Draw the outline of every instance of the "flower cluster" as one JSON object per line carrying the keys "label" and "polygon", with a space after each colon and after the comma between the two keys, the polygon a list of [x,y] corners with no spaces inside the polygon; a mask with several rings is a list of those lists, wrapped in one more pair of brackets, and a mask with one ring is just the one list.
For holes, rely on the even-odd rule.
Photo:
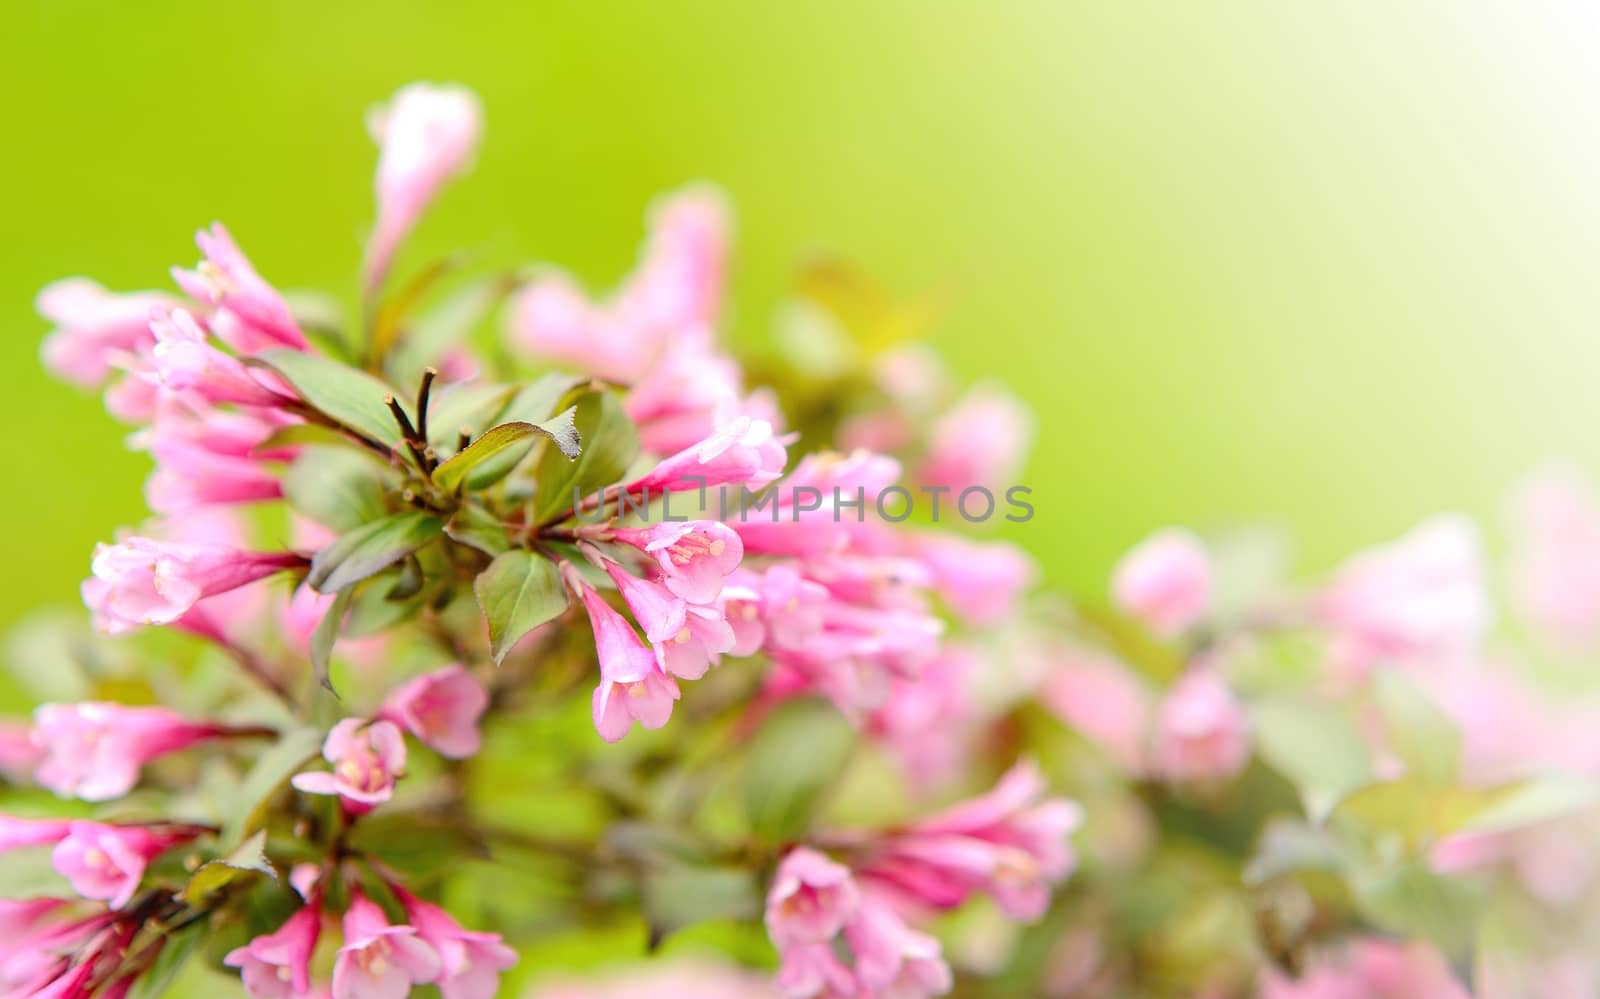
{"label": "flower cluster", "polygon": [[[413,83],[375,113],[377,218],[362,262],[359,323],[298,312],[219,224],[199,233],[200,263],[174,272],[175,292],[113,292],[78,277],[44,289],[45,363],[70,383],[96,389],[154,463],[145,496],[156,519],[96,549],[82,591],[95,631],[34,642],[18,676],[47,703],[0,728],[0,899],[0,993],[36,997],[159,994],[172,974],[231,975],[250,996],[380,999],[431,986],[447,999],[511,994],[906,999],[938,995],[1423,996],[1588,995],[1600,980],[1585,934],[1600,923],[1600,870],[1585,847],[1600,824],[1600,690],[1580,665],[1600,640],[1600,506],[1571,468],[1539,472],[1516,500],[1509,628],[1496,620],[1476,526],[1440,516],[1305,587],[1282,581],[1272,538],[1164,528],[1127,553],[1101,600],[1037,593],[1034,559],[984,526],[884,510],[911,489],[959,507],[974,492],[1034,509],[1016,482],[1034,430],[1025,406],[991,384],[961,390],[917,336],[938,310],[931,300],[900,301],[837,262],[802,272],[770,358],[740,361],[717,335],[730,260],[731,210],[713,188],[687,187],[656,204],[635,271],[604,295],[547,266],[468,276],[453,261],[407,270],[407,237],[429,205],[475,158],[483,114],[463,88]],[[578,934],[684,951],[611,976],[575,977],[550,943]]]}

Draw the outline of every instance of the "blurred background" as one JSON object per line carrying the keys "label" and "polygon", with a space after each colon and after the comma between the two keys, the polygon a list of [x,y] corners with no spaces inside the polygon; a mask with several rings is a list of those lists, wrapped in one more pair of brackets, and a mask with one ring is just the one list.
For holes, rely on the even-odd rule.
{"label": "blurred background", "polygon": [[167,266],[194,262],[193,230],[220,218],[274,284],[353,295],[361,235],[372,215],[366,109],[411,79],[462,81],[483,96],[488,131],[475,174],[449,189],[410,246],[409,264],[465,243],[491,261],[555,260],[603,288],[630,266],[652,195],[696,178],[722,184],[738,206],[737,269],[729,332],[746,346],[764,343],[797,263],[819,250],[844,255],[904,294],[946,288],[951,306],[932,338],[965,379],[1009,383],[1038,413],[1038,447],[1027,477],[1039,514],[1017,533],[1059,584],[1098,595],[1116,554],[1160,524],[1270,519],[1293,530],[1306,572],[1446,507],[1494,519],[1508,483],[1540,456],[1563,453],[1600,466],[1596,330],[1600,325],[1600,15],[1583,5],[1421,3],[1404,5],[925,3],[458,3],[77,4],[11,0],[0,40],[0,87],[6,96],[0,289],[8,487],[0,493],[11,570],[0,576],[0,624],[42,605],[73,603],[94,543],[141,516],[146,457],[127,452],[99,400],[48,380],[38,365],[33,293],[50,279],[83,273],[119,290],[168,286]]}

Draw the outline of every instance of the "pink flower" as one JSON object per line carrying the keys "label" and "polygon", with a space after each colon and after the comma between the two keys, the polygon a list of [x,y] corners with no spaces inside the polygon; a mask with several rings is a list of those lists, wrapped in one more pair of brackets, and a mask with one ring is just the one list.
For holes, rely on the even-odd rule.
{"label": "pink flower", "polygon": [[1211,669],[1190,670],[1167,694],[1157,710],[1153,750],[1153,769],[1167,780],[1225,781],[1238,774],[1248,762],[1250,751],[1247,719],[1243,709],[1227,686]]}
{"label": "pink flower", "polygon": [[41,819],[0,815],[0,851],[4,851],[42,845],[54,844],[68,834],[72,820],[62,819]]}
{"label": "pink flower", "polygon": [[226,344],[243,353],[254,353],[267,347],[282,346],[305,350],[309,345],[281,294],[261,278],[220,222],[215,223],[210,230],[197,232],[196,241],[205,257],[193,272],[174,267],[172,276],[187,295],[217,308],[210,320],[211,327]]}
{"label": "pink flower", "polygon": [[644,529],[622,529],[615,533],[617,540],[634,546],[654,558],[662,573],[661,580],[672,593],[692,604],[706,604],[716,600],[726,578],[737,569],[744,552],[740,537],[725,524],[715,521],[695,521],[659,523]]}
{"label": "pink flower", "polygon": [[587,584],[576,582],[593,630],[602,678],[594,693],[592,703],[593,721],[598,732],[608,743],[620,740],[636,721],[648,729],[661,728],[669,720],[673,703],[681,695],[675,681],[662,670],[655,652],[643,644],[631,625]]}
{"label": "pink flower", "polygon": [[994,624],[1010,614],[1025,590],[1031,585],[1037,574],[1033,561],[1015,546],[1003,543],[982,544],[947,535],[927,534],[913,543],[913,552],[931,572],[933,585],[948,604],[969,623],[978,626]]}
{"label": "pink flower", "polygon": [[1492,621],[1477,527],[1464,517],[1443,514],[1430,519],[1396,542],[1363,553],[1345,562],[1317,604],[1318,617],[1346,643],[1345,656],[1357,669],[1379,658],[1424,658],[1460,655],[1476,648]]}
{"label": "pink flower", "polygon": [[469,931],[460,926],[447,912],[402,890],[396,889],[420,938],[438,953],[443,968],[435,981],[444,999],[492,999],[498,993],[499,973],[516,964],[517,954],[504,944],[499,934]]}
{"label": "pink flower", "polygon": [[443,755],[458,759],[469,757],[477,753],[481,746],[479,719],[488,706],[488,696],[480,682],[460,664],[452,664],[436,671],[414,678],[393,692],[385,702],[379,716],[398,723],[424,743]]}
{"label": "pink flower", "polygon": [[800,943],[781,948],[779,969],[776,982],[781,993],[791,999],[834,998],[858,995],[853,971],[842,963],[830,943]]}
{"label": "pink flower", "polygon": [[321,754],[334,767],[332,772],[312,771],[294,775],[291,784],[304,793],[339,796],[351,812],[364,812],[390,798],[396,781],[403,773],[406,761],[406,751],[403,735],[393,723],[383,720],[368,722],[359,718],[347,718],[336,724],[325,739]]}
{"label": "pink flower", "polygon": [[199,600],[229,591],[287,569],[303,567],[307,560],[290,552],[265,553],[245,551],[222,545],[164,542],[133,536],[116,544],[98,546],[91,566],[93,576],[82,585],[84,601],[95,612],[97,626],[111,634],[126,632],[142,625],[171,624],[192,609]]}
{"label": "pink flower", "polygon": [[1032,437],[1032,419],[1026,407],[1012,394],[996,388],[979,386],[972,389],[936,422],[931,432],[927,454],[918,472],[918,480],[926,484],[947,486],[955,493],[977,485],[998,493],[1010,485],[1020,469]]}
{"label": "pink flower", "polygon": [[146,352],[155,341],[149,327],[152,316],[173,306],[172,298],[154,292],[112,293],[87,278],[70,278],[56,281],[42,289],[35,300],[38,313],[58,326],[46,338],[42,348],[43,364],[58,376],[85,388],[96,388],[110,376],[120,356]]}
{"label": "pink flower", "polygon": [[1562,464],[1546,466],[1531,474],[1518,490],[1513,503],[1512,536],[1515,544],[1512,561],[1512,595],[1522,615],[1537,628],[1539,635],[1565,651],[1578,651],[1600,639],[1600,509],[1588,480],[1577,468]]}
{"label": "pink flower", "polygon": [[21,784],[31,781],[41,757],[39,747],[34,744],[31,727],[23,723],[0,721],[0,775],[13,784]]}
{"label": "pink flower", "polygon": [[787,854],[776,870],[766,899],[765,923],[770,937],[780,950],[796,944],[825,943],[833,938],[856,913],[860,898],[859,890],[848,868],[807,847],[797,847]]}
{"label": "pink flower", "polygon": [[1261,978],[1260,999],[1469,999],[1469,994],[1456,980],[1443,956],[1430,945],[1422,942],[1403,944],[1375,938],[1364,938],[1354,942],[1343,955],[1328,955],[1314,961],[1298,979],[1291,979],[1270,967]]}
{"label": "pink flower", "polygon": [[149,861],[186,837],[172,834],[160,834],[140,826],[116,826],[84,821],[73,821],[66,837],[57,843],[52,855],[52,866],[70,881],[75,891],[86,898],[104,900],[115,910],[125,907],[136,892]]}
{"label": "pink flower", "polygon": [[770,422],[739,416],[729,421],[713,434],[694,446],[664,459],[649,472],[625,487],[629,495],[647,491],[654,494],[685,490],[712,489],[724,485],[738,485],[755,490],[770,484],[780,476],[787,459],[785,444],[775,436]]}
{"label": "pink flower", "polygon": [[647,640],[656,644],[666,642],[685,629],[686,602],[657,582],[642,579],[629,573],[616,562],[605,561],[604,569],[613,580],[633,616],[645,630]]}
{"label": "pink flower", "polygon": [[444,969],[439,954],[420,937],[416,928],[408,925],[391,925],[381,908],[356,891],[343,918],[344,944],[339,950],[333,973],[333,999],[401,999],[410,994],[411,987],[436,981]]}
{"label": "pink flower", "polygon": [[864,994],[912,997],[936,996],[948,992],[953,985],[951,969],[942,957],[940,944],[936,938],[910,928],[899,913],[891,895],[870,887],[863,890],[859,914],[844,931],[855,957],[856,978]]}
{"label": "pink flower", "polygon": [[101,802],[122,796],[134,787],[144,763],[228,731],[221,725],[192,722],[162,707],[128,707],[108,702],[85,702],[73,704],[45,704],[35,709],[32,739],[43,755],[35,775],[38,783],[60,795]]}
{"label": "pink flower", "polygon": [[478,142],[483,112],[474,93],[460,86],[413,83],[399,89],[387,107],[376,109],[369,118],[370,129],[381,148],[375,179],[378,213],[377,224],[368,247],[364,281],[369,295],[383,282],[395,251],[445,183],[468,168]]}
{"label": "pink flower", "polygon": [[1130,775],[1144,773],[1153,712],[1150,694],[1134,673],[1115,661],[1095,654],[1075,654],[1047,678],[1038,695],[1041,703],[1058,717],[1097,744]]}
{"label": "pink flower", "polygon": [[720,656],[733,648],[736,641],[733,630],[724,619],[721,612],[715,608],[691,604],[686,607],[685,625],[681,630],[658,645],[662,663],[667,672],[682,679],[700,679],[707,670],[720,662]]}
{"label": "pink flower", "polygon": [[218,453],[192,442],[167,437],[151,440],[149,448],[158,465],[146,486],[146,498],[152,510],[167,515],[183,514],[200,506],[243,503],[276,499],[282,496],[281,478],[254,458]]}
{"label": "pink flower", "polygon": [[1008,914],[1017,919],[1038,919],[1048,904],[1049,884],[1066,877],[1077,863],[1066,836],[1081,823],[1081,808],[1064,798],[1044,799],[1045,781],[1034,764],[1023,762],[1013,767],[989,793],[915,823],[905,833],[886,841],[862,873],[887,883],[930,906],[943,909],[959,905],[976,889],[988,891]]}
{"label": "pink flower", "polygon": [[265,375],[259,376],[237,358],[209,344],[205,332],[189,312],[176,308],[165,316],[154,319],[150,326],[156,340],[151,356],[155,377],[168,391],[192,393],[211,403],[233,404],[271,408],[292,401],[292,397],[268,387]]}
{"label": "pink flower", "polygon": [[638,429],[642,448],[653,454],[670,454],[691,446],[711,435],[722,420],[736,415],[740,408],[740,371],[732,359],[713,350],[709,345],[691,341],[691,345],[671,350],[633,386],[624,401],[624,409]]}
{"label": "pink flower", "polygon": [[299,909],[274,933],[257,936],[246,945],[234,949],[224,957],[223,964],[239,969],[245,990],[256,999],[287,999],[308,994],[311,990],[310,965],[321,928],[320,905],[306,905]]}
{"label": "pink flower", "polygon": [[[563,274],[550,274],[531,283],[516,296],[509,311],[509,334],[520,346],[536,354],[572,364],[597,377],[632,385],[661,368],[659,388],[647,388],[639,404],[644,411],[655,410],[666,382],[675,381],[673,355],[683,352],[707,356],[717,300],[721,293],[726,245],[727,213],[720,197],[707,189],[674,194],[651,211],[651,236],[637,270],[609,301],[592,304],[577,285]],[[685,432],[683,426],[645,426],[647,447],[664,443]],[[642,420],[655,422],[667,415],[662,411],[637,413]],[[700,410],[703,398],[689,408]]]}
{"label": "pink flower", "polygon": [[886,702],[868,719],[868,729],[893,749],[914,788],[925,790],[960,772],[969,749],[967,727],[975,712],[971,680],[985,665],[972,649],[952,643],[942,646],[932,659],[922,665],[915,678],[894,678]]}
{"label": "pink flower", "polygon": [[1210,604],[1212,585],[1212,566],[1205,549],[1194,535],[1182,529],[1169,528],[1152,536],[1137,546],[1124,557],[1115,570],[1112,587],[1114,602],[1124,611],[1141,619],[1162,636],[1176,635],[1204,617]]}

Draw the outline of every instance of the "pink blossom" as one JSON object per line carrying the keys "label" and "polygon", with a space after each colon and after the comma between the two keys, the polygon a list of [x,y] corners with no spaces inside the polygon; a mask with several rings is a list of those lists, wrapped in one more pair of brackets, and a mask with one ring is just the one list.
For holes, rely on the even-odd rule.
{"label": "pink blossom", "polygon": [[657,644],[670,640],[685,628],[686,602],[659,583],[632,575],[616,562],[606,561],[603,567],[615,583],[631,613],[643,628],[649,641]]}
{"label": "pink blossom", "polygon": [[[577,285],[563,274],[549,274],[531,283],[515,297],[510,311],[509,334],[523,348],[544,357],[569,363],[597,377],[628,384],[636,383],[660,368],[673,368],[672,354],[687,351],[706,356],[723,278],[727,220],[721,197],[707,190],[689,190],[665,199],[651,211],[652,232],[637,270],[607,302],[591,303]],[[663,427],[660,434],[647,426],[646,437],[659,437],[655,445],[684,432],[684,427]],[[661,397],[657,389],[648,389],[640,404],[646,411],[655,407],[649,396]],[[653,421],[666,415],[658,411],[643,418]],[[674,374],[663,370],[662,381],[672,381]]]}
{"label": "pink blossom", "polygon": [[93,972],[96,962],[92,956],[70,969],[65,955],[78,951],[113,922],[113,914],[101,906],[89,915],[83,915],[79,905],[56,899],[35,899],[22,901],[0,900],[0,994],[35,998],[42,995],[76,999],[82,993],[71,991],[81,983],[81,968]]}
{"label": "pink blossom", "polygon": [[32,780],[33,774],[41,758],[39,747],[34,744],[31,727],[24,723],[0,721],[0,775],[13,784],[21,784]]}
{"label": "pink blossom", "polygon": [[1042,799],[1046,783],[1035,765],[1023,761],[1012,768],[989,793],[912,824],[905,833],[886,840],[862,873],[887,883],[930,906],[944,909],[961,904],[974,890],[988,891],[1008,914],[1017,919],[1038,919],[1048,904],[1050,884],[1067,876],[1077,862],[1066,837],[1082,822],[1081,808],[1063,798]]}
{"label": "pink blossom", "polygon": [[951,608],[970,624],[981,626],[994,624],[1011,614],[1022,595],[1036,578],[1037,570],[1032,560],[1017,547],[1003,543],[977,543],[946,535],[926,534],[917,539],[913,546],[914,553],[931,572],[933,585]]}
{"label": "pink blossom", "polygon": [[888,456],[859,450],[844,454],[830,452],[808,455],[781,481],[760,511],[753,509],[742,515],[736,526],[747,553],[809,557],[838,553],[853,546],[887,537],[872,511],[880,494],[898,481],[901,471],[899,462]]}
{"label": "pink blossom", "polygon": [[733,646],[727,651],[737,657],[750,656],[760,649],[766,640],[766,628],[761,616],[761,596],[757,588],[761,579],[753,573],[742,570],[730,576],[724,586],[719,600],[724,618],[734,636]]}
{"label": "pink blossom", "polygon": [[1405,944],[1374,938],[1356,940],[1343,954],[1328,955],[1314,961],[1297,980],[1269,967],[1261,979],[1259,996],[1263,999],[1470,999],[1469,994],[1456,980],[1443,956],[1430,945],[1421,942]]}
{"label": "pink blossom", "polygon": [[735,361],[696,339],[686,346],[671,350],[635,384],[624,400],[624,410],[639,430],[641,447],[653,454],[671,454],[692,446],[710,436],[722,420],[738,414],[741,376]]}
{"label": "pink blossom", "polygon": [[1152,766],[1157,773],[1171,781],[1205,781],[1226,780],[1238,774],[1248,762],[1250,751],[1247,719],[1243,709],[1225,683],[1211,669],[1190,670],[1166,695],[1156,712]]}
{"label": "pink blossom", "polygon": [[1075,653],[1046,679],[1038,694],[1040,702],[1048,709],[1099,746],[1129,774],[1140,775],[1146,768],[1153,709],[1149,692],[1133,673],[1116,661],[1096,654]]}
{"label": "pink blossom", "polygon": [[279,407],[293,398],[268,386],[268,375],[258,375],[237,358],[209,344],[205,332],[189,312],[177,308],[165,316],[154,319],[150,325],[156,341],[151,353],[154,374],[162,386],[171,392],[192,393],[211,403],[232,404],[262,407]]}
{"label": "pink blossom", "polygon": [[481,683],[460,664],[452,664],[436,671],[414,678],[393,692],[386,701],[380,715],[401,725],[418,739],[445,756],[460,759],[475,755],[481,747],[479,720],[488,705],[488,696]]}
{"label": "pink blossom", "polygon": [[1013,395],[997,388],[980,386],[972,389],[935,423],[930,435],[927,454],[918,472],[918,480],[925,484],[946,486],[957,493],[969,487],[980,486],[998,492],[1009,486],[1019,471],[1032,437],[1032,418],[1026,407]]}
{"label": "pink blossom", "polygon": [[255,999],[287,999],[308,994],[311,989],[310,966],[321,928],[320,905],[305,905],[291,915],[277,931],[255,937],[246,945],[234,949],[224,957],[223,964],[239,969],[245,990]]}
{"label": "pink blossom", "polygon": [[39,314],[57,325],[42,344],[44,365],[60,377],[84,388],[96,388],[110,376],[120,356],[148,351],[154,341],[149,325],[153,315],[175,305],[172,298],[154,292],[112,293],[87,278],[69,278],[54,282],[40,291],[35,302]]}
{"label": "pink blossom", "polygon": [[184,513],[201,506],[244,503],[276,499],[282,496],[281,478],[256,459],[215,452],[192,443],[168,438],[152,441],[149,451],[159,464],[146,485],[146,498],[152,510],[167,515]]}
{"label": "pink blossom", "polygon": [[882,706],[867,721],[868,730],[884,741],[895,753],[914,788],[925,790],[960,772],[969,748],[967,728],[975,713],[971,680],[984,666],[973,649],[952,643],[945,645],[920,668],[915,678],[893,678],[890,693]]}
{"label": "pink blossom", "polygon": [[661,460],[650,472],[624,487],[629,494],[669,492],[715,488],[724,485],[737,485],[756,490],[768,485],[780,476],[787,459],[785,443],[775,435],[771,423],[738,415],[700,443]]}
{"label": "pink blossom", "polygon": [[686,607],[685,627],[658,645],[664,668],[671,674],[683,679],[700,679],[710,667],[720,663],[720,656],[733,648],[736,640],[733,630],[716,608],[691,604]]}
{"label": "pink blossom", "polygon": [[87,898],[105,900],[114,909],[124,908],[136,893],[148,862],[186,837],[173,834],[159,834],[147,828],[136,826],[116,826],[84,821],[73,821],[66,836],[56,844],[52,855],[52,864],[72,885],[75,891]]}
{"label": "pink blossom", "polygon": [[4,851],[34,846],[54,844],[68,834],[72,820],[31,818],[0,815],[0,851]]}
{"label": "pink blossom", "polygon": [[95,612],[97,627],[115,635],[143,625],[171,624],[192,609],[199,600],[235,589],[284,570],[305,566],[305,558],[290,552],[249,552],[222,545],[163,542],[141,537],[130,537],[116,544],[98,546],[91,566],[93,576],[82,585],[84,602]]}
{"label": "pink blossom", "polygon": [[856,979],[851,969],[842,963],[830,943],[796,943],[780,949],[780,963],[776,983],[782,994],[791,999],[833,998],[857,995]]}
{"label": "pink blossom", "polygon": [[1562,464],[1543,467],[1528,477],[1516,492],[1512,514],[1512,595],[1521,614],[1536,628],[1540,636],[1563,650],[1578,651],[1600,639],[1600,506],[1586,477],[1576,468]]}
{"label": "pink blossom", "polygon": [[221,223],[215,223],[210,230],[197,232],[196,241],[204,257],[194,271],[173,268],[173,277],[187,295],[216,308],[208,323],[221,340],[242,353],[251,354],[267,347],[282,346],[303,350],[310,347],[282,295],[261,278]]}
{"label": "pink blossom", "polygon": [[662,573],[661,580],[670,591],[691,604],[705,604],[715,601],[727,576],[737,569],[743,554],[743,547],[738,534],[725,524],[715,521],[661,522],[644,529],[621,529],[614,534],[617,540],[634,546],[654,558]]}
{"label": "pink blossom", "polygon": [[444,970],[439,954],[421,938],[416,928],[409,925],[391,925],[380,907],[356,891],[343,918],[344,943],[338,952],[333,974],[333,999],[401,999],[410,994],[411,987],[436,981]]}
{"label": "pink blossom", "polygon": [[35,710],[32,737],[42,756],[35,776],[39,784],[61,795],[99,802],[122,796],[134,787],[144,763],[228,731],[220,725],[192,722],[162,707],[131,707],[105,702],[85,702],[73,704],[44,704]]}
{"label": "pink blossom", "polygon": [[504,944],[498,934],[465,930],[445,911],[402,890],[397,890],[407,914],[421,939],[435,950],[440,958],[442,969],[435,981],[444,999],[492,999],[498,993],[499,973],[516,964],[517,954]]}
{"label": "pink blossom", "polygon": [[592,698],[593,721],[598,732],[608,743],[620,740],[636,721],[648,729],[661,728],[669,720],[673,703],[681,695],[675,681],[662,670],[656,653],[642,643],[631,625],[591,587],[579,581],[577,585],[594,634],[601,678]]}
{"label": "pink blossom", "polygon": [[481,129],[482,110],[476,95],[462,86],[413,83],[401,88],[386,107],[376,109],[369,118],[370,128],[381,149],[375,180],[379,216],[367,252],[364,281],[369,295],[382,284],[395,251],[445,183],[468,168],[475,152]]}
{"label": "pink blossom", "polygon": [[1205,549],[1194,535],[1182,529],[1169,528],[1152,536],[1137,546],[1124,557],[1115,570],[1112,587],[1114,601],[1122,610],[1143,620],[1160,635],[1173,636],[1193,625],[1206,613],[1210,603],[1212,587],[1212,566]]}
{"label": "pink blossom", "polygon": [[849,868],[808,847],[798,847],[789,852],[777,868],[766,899],[765,922],[770,937],[781,949],[794,944],[824,943],[832,939],[856,913],[860,894]]}
{"label": "pink blossom", "polygon": [[1318,616],[1344,643],[1343,659],[1358,670],[1378,658],[1410,659],[1458,655],[1475,649],[1488,629],[1491,619],[1478,531],[1464,516],[1442,515],[1430,519],[1396,542],[1363,553],[1345,562],[1318,601]]}
{"label": "pink blossom", "polygon": [[943,958],[938,940],[930,935],[914,930],[906,924],[889,893],[868,886],[862,893],[859,915],[846,927],[845,935],[855,956],[856,977],[863,993],[914,998],[945,994],[952,988],[952,971]]}
{"label": "pink blossom", "polygon": [[393,723],[383,720],[369,722],[359,718],[347,718],[337,723],[328,733],[321,754],[333,767],[332,772],[312,771],[294,775],[291,785],[305,793],[339,796],[351,812],[364,812],[390,798],[396,781],[404,773],[406,752],[403,734]]}

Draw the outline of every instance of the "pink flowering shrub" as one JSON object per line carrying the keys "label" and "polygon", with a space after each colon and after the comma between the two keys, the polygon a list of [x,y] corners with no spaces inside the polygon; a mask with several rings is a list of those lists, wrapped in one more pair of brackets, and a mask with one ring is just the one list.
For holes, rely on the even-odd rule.
{"label": "pink flowering shrub", "polygon": [[[220,223],[199,233],[200,262],[172,270],[176,290],[120,293],[74,277],[41,292],[45,364],[75,386],[97,389],[155,463],[145,496],[155,517],[95,550],[81,591],[90,621],[18,671],[45,704],[0,726],[0,995],[40,997],[160,995],[174,975],[206,966],[254,997],[487,999],[496,995],[917,999],[930,996],[1577,996],[1600,979],[1593,932],[1600,923],[1600,679],[1582,665],[1600,633],[1600,505],[1573,469],[1540,472],[1515,504],[1510,617],[1496,615],[1478,527],[1444,515],[1302,587],[1241,577],[1227,543],[1182,527],[1157,530],[1080,601],[1038,591],[1034,560],[991,528],[1048,510],[1021,479],[1034,429],[1025,405],[995,385],[961,389],[916,337],[932,310],[893,298],[837,263],[803,273],[775,356],[746,364],[718,339],[733,210],[712,188],[687,188],[655,206],[638,267],[598,296],[549,267],[474,275],[406,259],[405,239],[443,187],[469,170],[484,114],[468,90],[413,83],[375,113],[377,219],[360,263],[360,320],[341,330],[303,317]],[[630,966],[590,972],[596,939]]]}

